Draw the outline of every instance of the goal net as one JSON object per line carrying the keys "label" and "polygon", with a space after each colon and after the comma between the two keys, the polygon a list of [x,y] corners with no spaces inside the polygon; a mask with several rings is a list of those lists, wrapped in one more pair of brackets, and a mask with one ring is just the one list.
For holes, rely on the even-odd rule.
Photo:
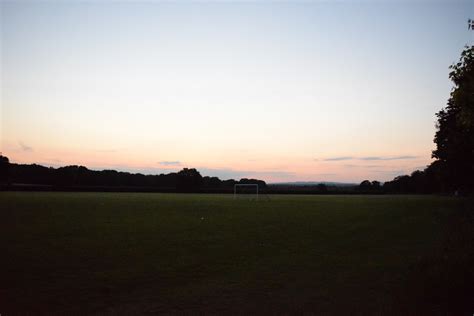
{"label": "goal net", "polygon": [[234,187],[234,199],[241,198],[239,197],[252,198],[258,200],[259,194],[259,189],[258,184],[235,184]]}

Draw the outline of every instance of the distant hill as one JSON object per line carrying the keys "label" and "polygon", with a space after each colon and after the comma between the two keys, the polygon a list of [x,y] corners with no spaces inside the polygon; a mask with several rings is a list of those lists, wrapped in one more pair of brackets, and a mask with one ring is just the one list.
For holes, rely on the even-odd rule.
{"label": "distant hill", "polygon": [[344,187],[351,187],[358,186],[358,184],[354,183],[331,182],[322,181],[298,181],[294,182],[287,182],[269,183],[266,185],[271,186],[316,186],[320,184],[323,184],[327,186]]}

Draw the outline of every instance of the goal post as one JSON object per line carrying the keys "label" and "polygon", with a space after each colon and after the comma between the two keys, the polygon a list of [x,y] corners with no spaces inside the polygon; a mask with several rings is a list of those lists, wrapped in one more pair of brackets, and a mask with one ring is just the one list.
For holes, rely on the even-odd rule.
{"label": "goal post", "polygon": [[[238,192],[238,188],[247,188],[251,191],[255,192],[256,199],[258,200],[259,194],[259,188],[258,184],[234,184],[234,199],[236,199]],[[248,191],[243,194],[249,194]]]}

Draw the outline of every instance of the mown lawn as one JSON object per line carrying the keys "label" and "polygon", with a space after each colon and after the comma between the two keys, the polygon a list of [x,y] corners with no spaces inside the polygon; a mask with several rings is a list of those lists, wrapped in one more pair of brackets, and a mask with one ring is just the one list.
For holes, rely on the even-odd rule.
{"label": "mown lawn", "polygon": [[471,234],[473,227],[466,199],[429,196],[272,196],[270,200],[250,201],[245,199],[233,200],[231,195],[110,193],[27,193],[1,192],[0,197],[0,314],[5,315],[26,313],[35,314],[157,314],[161,313],[260,314],[288,314],[309,313],[348,314],[453,313],[469,311],[472,271]]}

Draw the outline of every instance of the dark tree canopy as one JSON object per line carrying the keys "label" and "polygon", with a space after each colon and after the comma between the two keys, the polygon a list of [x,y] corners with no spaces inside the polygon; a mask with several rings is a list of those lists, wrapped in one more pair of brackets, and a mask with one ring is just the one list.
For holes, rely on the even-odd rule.
{"label": "dark tree canopy", "polygon": [[9,164],[9,160],[7,157],[0,155],[0,183],[6,183],[8,182],[9,174],[9,169],[10,165]]}
{"label": "dark tree canopy", "polygon": [[202,178],[201,174],[195,169],[193,168],[191,169],[185,168],[183,169],[177,173],[177,187],[178,191],[183,192],[190,192],[198,190],[200,187],[202,182]]}
{"label": "dark tree canopy", "polygon": [[359,186],[362,189],[370,189],[372,185],[372,184],[369,180],[365,180],[361,182]]}
{"label": "dark tree canopy", "polygon": [[449,76],[452,81],[454,86],[446,107],[437,113],[438,120],[437,125],[437,130],[434,140],[437,146],[433,153],[433,157],[437,159],[442,165],[443,172],[442,177],[450,190],[472,190],[474,186],[474,46],[466,47],[461,56],[460,61],[450,67],[451,71]]}
{"label": "dark tree canopy", "polygon": [[368,180],[365,180],[361,182],[358,187],[358,191],[361,193],[378,193],[382,192],[382,188],[380,182],[376,181],[372,181],[372,182]]}

